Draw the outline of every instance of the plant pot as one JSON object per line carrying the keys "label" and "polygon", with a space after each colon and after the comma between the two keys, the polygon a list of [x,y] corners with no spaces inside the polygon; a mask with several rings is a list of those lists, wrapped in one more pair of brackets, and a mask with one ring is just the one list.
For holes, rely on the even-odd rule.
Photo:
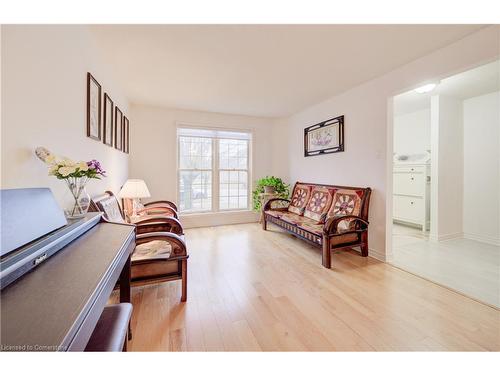
{"label": "plant pot", "polygon": [[264,186],[264,193],[267,194],[274,194],[275,192],[276,191],[274,186]]}

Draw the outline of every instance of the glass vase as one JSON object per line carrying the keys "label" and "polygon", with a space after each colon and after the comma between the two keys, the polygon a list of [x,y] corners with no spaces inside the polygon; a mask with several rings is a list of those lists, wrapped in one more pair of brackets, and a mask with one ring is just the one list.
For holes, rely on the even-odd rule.
{"label": "glass vase", "polygon": [[88,178],[84,177],[78,178],[72,177],[65,180],[69,190],[69,197],[65,200],[68,202],[65,207],[64,210],[66,217],[70,219],[80,218],[84,216],[88,211],[90,204],[90,197],[85,188]]}

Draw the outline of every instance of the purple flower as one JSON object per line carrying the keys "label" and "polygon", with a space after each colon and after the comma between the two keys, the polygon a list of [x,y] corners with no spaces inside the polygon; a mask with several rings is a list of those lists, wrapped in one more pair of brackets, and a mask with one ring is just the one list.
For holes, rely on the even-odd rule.
{"label": "purple flower", "polygon": [[97,174],[101,175],[105,177],[105,175],[106,171],[103,170],[100,164],[97,160],[94,159],[86,163],[90,170],[91,169],[95,170],[96,174]]}

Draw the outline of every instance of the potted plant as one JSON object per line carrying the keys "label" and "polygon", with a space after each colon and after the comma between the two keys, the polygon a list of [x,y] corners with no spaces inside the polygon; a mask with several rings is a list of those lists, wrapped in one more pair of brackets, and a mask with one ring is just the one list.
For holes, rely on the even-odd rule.
{"label": "potted plant", "polygon": [[280,198],[288,198],[289,194],[290,186],[284,183],[281,178],[273,176],[267,176],[256,181],[256,186],[253,192],[253,209],[256,211],[260,211],[262,208],[261,194],[265,193],[268,194],[274,194]]}

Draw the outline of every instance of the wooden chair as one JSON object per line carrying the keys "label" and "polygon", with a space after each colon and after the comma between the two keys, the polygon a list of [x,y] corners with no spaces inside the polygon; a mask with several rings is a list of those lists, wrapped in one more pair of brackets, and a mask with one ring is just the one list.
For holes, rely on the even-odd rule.
{"label": "wooden chair", "polygon": [[[142,284],[182,279],[182,294],[181,301],[186,301],[187,295],[187,265],[188,255],[181,224],[175,217],[163,215],[147,215],[143,219],[137,220],[132,224],[136,226],[136,247],[131,258],[131,279],[134,284]],[[125,216],[115,195],[107,190],[104,194],[92,199],[90,210],[104,213],[104,219],[110,222],[126,223]]]}

